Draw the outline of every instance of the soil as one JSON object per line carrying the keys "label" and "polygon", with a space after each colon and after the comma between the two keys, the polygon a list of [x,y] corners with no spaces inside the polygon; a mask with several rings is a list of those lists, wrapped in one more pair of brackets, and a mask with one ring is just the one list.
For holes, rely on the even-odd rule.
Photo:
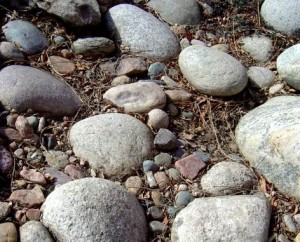
{"label": "soil", "polygon": [[[28,65],[46,70],[67,83],[78,93],[84,104],[76,115],[58,120],[47,119],[47,127],[40,133],[40,137],[55,136],[57,143],[55,149],[64,151],[71,150],[68,140],[68,130],[75,122],[97,114],[111,112],[122,112],[104,101],[101,96],[109,89],[113,76],[99,68],[105,62],[117,62],[129,53],[117,51],[109,57],[97,59],[88,59],[81,56],[74,56],[71,49],[71,43],[81,36],[109,36],[101,25],[96,27],[86,28],[75,28],[65,24],[56,18],[41,11],[12,11],[0,5],[0,21],[2,25],[10,20],[19,19],[30,21],[43,31],[51,41],[55,35],[62,35],[69,41],[60,45],[53,44],[41,54],[30,56],[24,61],[8,61],[1,64],[0,68],[13,64]],[[193,94],[193,101],[176,104],[180,111],[176,117],[172,117],[169,129],[176,134],[178,138],[187,141],[187,154],[200,149],[210,156],[210,165],[193,182],[187,181],[191,190],[193,183],[199,183],[201,176],[215,163],[226,160],[231,159],[232,154],[239,154],[235,143],[234,130],[240,118],[250,110],[263,103],[272,96],[265,90],[257,89],[249,84],[243,92],[235,96],[226,98],[211,97],[197,92],[187,82],[182,75],[178,66],[177,58],[164,64],[173,72],[172,78],[179,83],[182,88]],[[223,0],[207,0],[206,3],[210,5],[214,11],[211,16],[204,16],[200,25],[192,27],[185,26],[185,34],[178,35],[179,40],[185,37],[192,40],[197,30],[202,30],[200,39],[210,45],[219,44],[228,44],[231,54],[247,67],[256,65],[249,55],[242,50],[238,41],[240,37],[255,34],[262,34],[272,39],[274,46],[274,54],[269,62],[263,65],[276,73],[276,58],[283,50],[297,42],[297,38],[276,32],[266,27],[260,17],[259,11],[262,0],[233,0],[231,4]],[[259,184],[258,190],[266,193],[272,205],[272,218],[269,235],[276,234],[284,234],[290,239],[294,239],[297,234],[289,233],[282,221],[282,215],[287,213],[296,214],[299,208],[299,202],[292,198],[281,194],[269,183],[262,177],[256,173]],[[55,55],[63,56],[62,49],[69,50],[69,57],[76,65],[76,70],[71,76],[61,76],[54,72],[47,63],[48,56]],[[25,161],[15,158],[15,170],[10,179],[0,179],[5,189],[0,189],[0,201],[6,200],[15,188],[15,180],[20,179],[19,173],[23,166],[33,166]],[[168,197],[169,205],[173,205],[176,192],[176,183],[160,193]],[[150,201],[149,189],[143,188],[138,197],[145,208]],[[168,229],[164,234],[160,235],[149,234],[151,241],[170,241],[170,230]],[[132,173],[115,180],[123,184],[130,175],[138,175],[144,180],[143,172],[138,169]],[[7,111],[3,110],[0,114],[0,121],[2,126],[6,124]],[[87,164],[80,166],[80,158],[75,161],[90,177],[91,172]],[[295,90],[285,85],[284,90],[285,94],[298,94]],[[164,222],[170,229],[172,220],[166,214]],[[142,121],[146,121],[146,115],[131,114]],[[29,144],[23,142],[17,143],[17,147],[28,148]],[[193,117],[186,117],[181,114],[185,111],[191,112]],[[236,194],[250,194],[258,191],[242,191]],[[13,215],[9,218],[17,224],[21,221],[16,220]],[[42,150],[47,148],[42,144],[37,148]],[[145,5],[141,4],[141,8],[150,11]],[[33,113],[29,111],[23,115],[27,116]],[[211,40],[207,34],[215,35]],[[282,82],[277,76],[276,83]],[[45,187],[45,195],[48,191],[49,187]],[[14,211],[22,209],[14,206]],[[209,196],[201,193],[196,196]],[[47,164],[43,163],[36,169]],[[248,165],[247,161],[243,160],[244,164]],[[3,34],[0,41],[4,40]],[[3,143],[9,148],[9,144]]]}

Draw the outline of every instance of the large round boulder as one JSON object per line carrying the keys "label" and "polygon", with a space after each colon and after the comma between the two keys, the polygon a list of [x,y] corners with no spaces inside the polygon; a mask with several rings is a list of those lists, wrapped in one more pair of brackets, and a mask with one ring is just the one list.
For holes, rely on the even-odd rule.
{"label": "large round boulder", "polygon": [[159,60],[165,60],[176,57],[180,50],[179,42],[168,26],[161,22],[149,13],[135,6],[128,4],[120,4],[111,8],[107,13],[105,17],[105,21],[108,28],[119,45],[127,46],[133,54],[147,57]]}
{"label": "large round boulder", "polygon": [[121,187],[110,181],[98,178],[85,178],[64,184],[54,190],[47,198],[42,207],[42,222],[50,231],[57,241],[100,241],[113,242],[117,241],[136,242],[142,242],[147,241],[147,225],[143,209],[136,198]]}
{"label": "large round boulder", "polygon": [[206,94],[216,96],[231,96],[239,93],[246,87],[248,79],[246,69],[238,60],[228,54],[218,50],[199,45],[196,45],[185,48],[179,55],[179,65],[183,74],[190,84],[194,86],[199,91]]}
{"label": "large round boulder", "polygon": [[70,141],[75,154],[76,155],[88,161],[89,163],[95,170],[103,172],[107,177],[120,176],[131,172],[133,167],[138,167],[144,159],[152,158],[153,140],[153,135],[150,129],[143,123],[137,119],[129,115],[123,114],[113,113],[111,114],[102,114],[82,120],[73,126],[70,131]]}
{"label": "large round boulder", "polygon": [[236,129],[236,142],[241,152],[254,168],[270,182],[274,184],[278,191],[290,196],[300,199],[300,185],[299,181],[300,171],[300,121],[300,97],[294,96],[283,96],[272,98],[264,104],[251,111],[241,118]]}

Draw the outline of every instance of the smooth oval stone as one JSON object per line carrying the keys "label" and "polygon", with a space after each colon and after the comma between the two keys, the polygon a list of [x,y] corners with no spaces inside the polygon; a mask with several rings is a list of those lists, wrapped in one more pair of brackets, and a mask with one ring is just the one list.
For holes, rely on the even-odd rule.
{"label": "smooth oval stone", "polygon": [[138,82],[136,83],[120,85],[110,88],[103,96],[104,99],[112,103],[118,107],[123,108],[125,112],[129,113],[130,112],[139,112],[143,113],[153,110],[151,109],[162,108],[166,105],[166,96],[162,88],[158,85],[154,83],[148,82]]}
{"label": "smooth oval stone", "polygon": [[70,135],[70,142],[73,147],[75,155],[88,161],[89,163],[95,170],[102,171],[109,177],[122,175],[130,173],[133,167],[139,166],[144,160],[152,158],[153,140],[153,135],[149,128],[139,120],[129,115],[114,113],[112,114],[102,114],[85,119],[77,123],[71,128]]}
{"label": "smooth oval stone", "polygon": [[300,198],[300,186],[299,182],[300,166],[299,162],[300,156],[300,122],[300,97],[294,96],[281,96],[270,99],[264,104],[254,109],[241,118],[235,131],[236,137],[236,142],[240,151],[253,167],[271,183],[283,194],[295,197],[298,199]]}
{"label": "smooth oval stone", "polygon": [[46,242],[54,242],[54,241],[48,230],[44,227],[42,223],[37,221],[30,221],[21,226],[20,229],[20,240],[23,242],[41,241]]}
{"label": "smooth oval stone", "polygon": [[112,7],[107,13],[105,17],[106,24],[116,41],[120,44],[129,47],[132,54],[143,56],[159,60],[165,60],[176,57],[180,50],[179,42],[169,27],[161,22],[149,13],[135,6],[128,4],[119,4],[119,5]]}
{"label": "smooth oval stone", "polygon": [[248,79],[245,67],[237,60],[233,57],[223,52],[211,48],[195,45],[186,48],[180,53],[179,60],[179,65],[182,72],[186,79],[199,91],[206,94],[216,96],[231,96],[239,93],[246,87]]}
{"label": "smooth oval stone", "polygon": [[287,49],[277,57],[277,69],[279,74],[281,78],[289,84],[289,85],[298,90],[300,90],[300,69],[299,65],[300,57],[300,44],[297,44]]}
{"label": "smooth oval stone", "polygon": [[64,184],[54,190],[47,198],[42,207],[42,222],[52,233],[56,237],[58,241],[120,241],[143,242],[147,242],[147,225],[143,209],[136,198],[121,187],[110,181],[98,178],[85,178]]}
{"label": "smooth oval stone", "polygon": [[35,54],[41,52],[48,47],[49,43],[42,32],[34,25],[32,23],[21,20],[15,20],[9,22],[5,25],[2,27],[6,40],[15,44],[16,44],[21,51],[27,54]]}
{"label": "smooth oval stone", "polygon": [[250,81],[251,83],[260,88],[267,88],[273,85],[275,81],[275,77],[276,77],[275,73],[267,68],[263,67],[255,66],[251,66],[253,67],[250,67],[247,73]]}
{"label": "smooth oval stone", "polygon": [[67,85],[46,72],[29,66],[12,65],[2,69],[0,73],[0,100],[6,109],[14,109],[19,112],[23,112],[31,109],[37,112],[50,116],[56,116],[71,115],[77,112],[81,104],[81,101],[74,91]]}
{"label": "smooth oval stone", "polygon": [[287,34],[299,34],[300,24],[300,14],[299,16],[300,2],[297,0],[291,0],[287,1],[277,0],[265,0],[262,5],[260,13],[262,17],[266,24],[274,28],[275,30],[283,32]]}
{"label": "smooth oval stone", "polygon": [[72,25],[78,26],[95,25],[101,23],[101,16],[99,4],[96,0],[57,0],[53,1],[43,0],[34,1],[38,6],[38,7],[46,11],[51,14],[53,14],[60,18],[64,21]]}
{"label": "smooth oval stone", "polygon": [[0,223],[0,241],[7,242],[17,242],[18,240],[18,233],[16,227],[13,223],[10,222]]}
{"label": "smooth oval stone", "polygon": [[232,241],[236,242],[243,241],[248,242],[261,241],[267,241],[268,237],[268,233],[271,211],[267,198],[262,195],[257,195],[253,196],[247,195],[241,196],[225,196],[202,198],[197,198],[185,208],[179,212],[174,221],[171,232],[171,236],[172,242],[191,241],[197,241],[201,242],[212,241]]}
{"label": "smooth oval stone", "polygon": [[24,55],[23,54],[13,43],[7,42],[0,42],[0,59],[24,59]]}
{"label": "smooth oval stone", "polygon": [[70,74],[74,72],[76,67],[74,63],[72,61],[62,57],[58,56],[50,56],[48,60],[48,61],[50,65],[54,70],[56,73],[64,75]]}
{"label": "smooth oval stone", "polygon": [[160,15],[163,20],[171,24],[186,25],[196,25],[200,23],[201,16],[199,7],[198,3],[194,0],[151,0],[151,1],[147,3],[147,5],[155,10]]}

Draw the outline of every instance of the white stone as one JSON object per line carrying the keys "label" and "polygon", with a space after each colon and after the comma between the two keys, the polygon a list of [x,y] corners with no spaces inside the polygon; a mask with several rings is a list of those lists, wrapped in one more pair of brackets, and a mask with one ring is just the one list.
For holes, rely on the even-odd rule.
{"label": "white stone", "polygon": [[268,69],[268,68],[256,66],[251,66],[253,67],[250,67],[247,73],[250,81],[251,83],[260,88],[267,88],[274,84],[275,80],[275,73]]}
{"label": "white stone", "polygon": [[126,113],[134,112],[143,113],[148,112],[153,109],[158,108],[163,108],[166,103],[166,96],[162,88],[158,85],[154,83],[150,82],[138,82],[136,83],[120,85],[110,88],[103,96],[104,99],[110,102],[118,107],[123,108]]}
{"label": "white stone", "polygon": [[253,173],[249,168],[244,165],[240,164],[236,162],[219,162],[212,167],[201,179],[201,186],[203,191],[209,193],[213,195],[222,195],[233,194],[237,192],[248,191],[254,188],[255,181],[255,177]]}
{"label": "white stone", "polygon": [[42,213],[42,222],[51,232],[57,241],[122,241],[143,242],[147,241],[147,225],[144,212],[136,198],[121,187],[110,181],[98,178],[84,178],[64,184],[57,188],[48,196],[41,209]]}
{"label": "white stone", "polygon": [[179,212],[175,219],[172,227],[171,236],[172,242],[206,242],[219,241],[242,242],[267,241],[270,217],[271,213],[270,206],[267,199],[262,195],[257,195],[253,196],[249,195],[244,195],[240,196],[226,196],[202,198],[196,199],[185,208]]}
{"label": "white stone", "polygon": [[272,54],[273,48],[272,40],[269,38],[263,35],[252,35],[254,36],[243,37],[240,41],[242,45],[242,49],[248,53],[255,61],[262,63],[267,62],[270,58]]}
{"label": "white stone", "polygon": [[152,8],[160,15],[163,20],[171,24],[186,25],[196,25],[200,23],[201,18],[200,9],[198,4],[197,1],[193,0],[152,0],[147,3],[148,6]]}
{"label": "white stone", "polygon": [[21,226],[20,229],[20,241],[25,242],[39,241],[48,242],[54,242],[54,241],[48,230],[44,227],[42,223],[37,221],[28,221],[28,222]]}
{"label": "white stone", "polygon": [[180,50],[179,42],[168,26],[161,22],[149,13],[135,6],[128,4],[119,4],[109,9],[105,18],[106,25],[118,44],[129,47],[132,54],[152,58],[158,60],[165,60],[176,57]]}
{"label": "white stone", "polygon": [[158,129],[163,128],[167,128],[169,124],[169,118],[167,113],[160,109],[152,109],[148,114],[148,119],[147,124],[148,126],[158,130]]}
{"label": "white stone", "polygon": [[103,171],[105,175],[109,177],[114,176],[119,176],[130,173],[133,167],[137,167],[141,164],[143,160],[152,158],[153,136],[149,128],[139,120],[129,115],[123,114],[113,113],[111,114],[102,114],[88,118],[78,122],[71,128],[69,138],[74,151],[75,155],[88,161],[92,168],[99,171]]}
{"label": "white stone", "polygon": [[197,45],[185,48],[180,54],[179,59],[179,65],[182,72],[186,79],[199,91],[206,94],[216,96],[232,96],[242,91],[247,84],[248,79],[247,77],[246,68],[237,60],[233,57],[223,52],[210,48]]}
{"label": "white stone", "polygon": [[277,57],[277,67],[278,73],[282,79],[288,83],[289,85],[298,90],[300,90],[300,68],[299,64],[300,60],[300,44],[297,44],[287,49]]}
{"label": "white stone", "polygon": [[265,0],[262,5],[260,13],[263,19],[267,25],[272,27],[276,30],[289,34],[298,33],[300,26],[300,14],[299,16],[300,2],[297,0],[285,0],[287,1],[279,0]]}
{"label": "white stone", "polygon": [[239,122],[235,132],[236,136],[236,142],[240,151],[253,167],[281,192],[286,195],[300,198],[300,181],[299,177],[300,171],[300,165],[298,161],[300,160],[300,107],[300,97],[294,96],[282,96],[276,97],[269,100],[264,104],[247,113]]}

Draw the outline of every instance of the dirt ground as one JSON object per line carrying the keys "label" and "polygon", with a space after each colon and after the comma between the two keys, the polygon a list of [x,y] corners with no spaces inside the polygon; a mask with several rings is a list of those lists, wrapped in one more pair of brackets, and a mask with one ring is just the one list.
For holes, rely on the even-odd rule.
{"label": "dirt ground", "polygon": [[[28,65],[46,70],[69,84],[80,96],[84,104],[78,113],[73,117],[65,117],[61,120],[47,120],[47,126],[39,137],[55,136],[57,143],[55,150],[67,151],[71,149],[67,138],[69,129],[75,122],[99,113],[114,112],[115,108],[104,101],[101,96],[109,89],[113,76],[99,68],[103,63],[118,61],[127,54],[118,52],[106,58],[94,59],[87,59],[80,56],[73,56],[71,49],[71,43],[81,36],[104,36],[109,37],[102,25],[91,28],[74,28],[63,23],[57,19],[40,11],[12,11],[0,5],[0,21],[2,25],[10,20],[19,19],[31,21],[46,34],[50,41],[58,34],[68,39],[67,43],[60,45],[53,44],[41,54],[30,56],[24,61],[8,61],[1,63],[0,68],[13,64]],[[237,147],[234,140],[234,130],[239,120],[245,113],[263,103],[272,96],[265,90],[260,90],[248,84],[247,88],[241,93],[235,96],[226,98],[220,98],[204,95],[194,90],[183,77],[178,66],[177,59],[165,63],[175,74],[171,77],[179,83],[182,88],[192,93],[193,97],[192,102],[183,102],[176,105],[180,111],[176,117],[171,118],[170,130],[175,133],[177,137],[188,142],[187,151],[192,152],[200,149],[210,156],[211,162],[203,174],[215,163],[232,158],[232,154],[238,154]],[[211,45],[218,44],[229,44],[230,53],[247,67],[256,65],[249,55],[240,49],[239,37],[255,34],[263,34],[273,40],[274,50],[271,60],[264,65],[276,73],[276,58],[283,50],[297,42],[297,37],[284,35],[267,28],[260,17],[259,11],[262,0],[233,0],[231,4],[223,0],[207,0],[206,2],[215,10],[211,16],[204,16],[201,25],[192,27],[185,27],[185,33],[177,36],[180,40],[185,37],[190,40],[194,38],[195,32],[202,29],[201,40]],[[282,215],[286,213],[297,214],[300,204],[294,199],[278,193],[275,188],[262,177],[256,173],[259,184],[258,190],[263,191],[269,198],[272,205],[272,219],[270,227],[270,237],[273,233],[286,235],[290,239],[295,238],[296,234],[289,233],[282,221]],[[62,55],[61,49],[70,50],[69,57],[76,65],[76,70],[71,76],[61,76],[54,72],[47,63],[48,56],[55,55]],[[15,170],[10,180],[0,177],[0,181],[4,188],[0,190],[0,201],[4,201],[16,187],[13,180],[20,179],[18,174],[22,167],[31,165],[25,161],[15,158]],[[152,241],[169,241],[171,231],[167,230],[165,234],[156,236],[150,235]],[[140,169],[127,176],[119,177],[117,181],[123,184],[129,175],[138,174],[144,180],[143,173]],[[142,189],[139,199],[143,205],[146,199],[150,199],[147,189]],[[5,126],[7,113],[4,109],[0,114],[0,124]],[[290,95],[298,93],[285,84],[284,91]],[[175,189],[171,186],[161,193],[170,192],[174,199]],[[146,115],[136,114],[131,114],[143,121],[146,119]],[[193,113],[192,117],[186,117],[181,114],[185,111]],[[30,145],[23,142],[17,146],[24,148]],[[82,167],[88,175],[90,168],[86,165]],[[166,215],[165,223],[170,226],[171,222]],[[146,10],[146,5],[138,5]],[[277,75],[276,83],[281,82]],[[11,220],[18,223],[12,215]],[[212,40],[208,34],[214,34]],[[257,191],[248,191],[248,195]],[[46,147],[40,146],[39,149],[43,150]],[[199,196],[207,196],[207,194],[199,194]],[[46,194],[49,187],[45,187]],[[4,40],[3,34],[0,41]],[[244,191],[238,194],[247,193]],[[3,144],[8,147],[7,143]]]}

